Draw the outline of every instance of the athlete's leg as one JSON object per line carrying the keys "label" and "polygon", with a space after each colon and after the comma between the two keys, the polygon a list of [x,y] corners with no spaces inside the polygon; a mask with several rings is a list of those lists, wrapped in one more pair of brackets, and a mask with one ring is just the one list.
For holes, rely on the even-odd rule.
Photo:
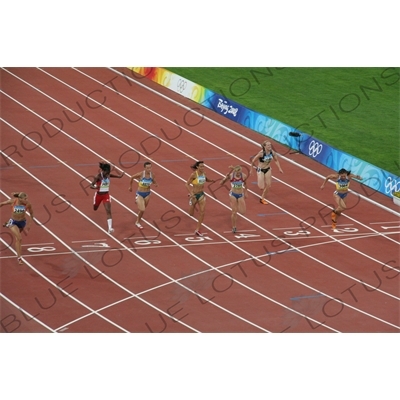
{"label": "athlete's leg", "polygon": [[18,226],[14,225],[12,225],[11,224],[10,229],[15,238],[15,248],[17,255],[19,263],[22,264],[22,259],[21,261],[22,253],[22,238],[21,231]]}
{"label": "athlete's leg", "polygon": [[246,206],[245,197],[243,196],[237,200],[238,204],[238,210],[240,214],[244,215],[246,212]]}
{"label": "athlete's leg", "polygon": [[141,220],[143,216],[146,206],[146,199],[139,195],[137,195],[136,200],[137,205],[139,210],[138,213],[136,223],[135,223],[137,227],[139,227],[140,229],[144,228],[141,226]]}
{"label": "athlete's leg", "polygon": [[203,222],[205,214],[205,211],[206,199],[204,195],[197,200],[197,202],[199,206],[199,214],[196,231],[200,231],[201,226]]}
{"label": "athlete's leg", "polygon": [[335,229],[336,227],[337,221],[337,217],[341,215],[341,213],[346,207],[345,201],[340,196],[335,193],[333,195],[335,202],[337,205],[338,206],[334,209],[333,210],[331,215],[332,223],[332,228]]}
{"label": "athlete's leg", "polygon": [[236,229],[237,214],[238,208],[238,201],[234,196],[230,195],[231,214],[232,229],[235,233]]}
{"label": "athlete's leg", "polygon": [[101,202],[101,199],[98,195],[97,197],[97,193],[94,194],[93,203],[93,209],[95,212],[98,208]]}
{"label": "athlete's leg", "polygon": [[109,199],[103,202],[105,210],[106,210],[107,219],[108,231],[109,233],[113,233],[114,230],[112,226],[112,222],[111,205],[111,200]]}
{"label": "athlete's leg", "polygon": [[260,202],[264,204],[268,204],[266,197],[268,193],[271,186],[272,177],[272,173],[270,168],[264,175],[263,173],[264,187],[263,191],[262,193]]}
{"label": "athlete's leg", "polygon": [[261,171],[257,171],[257,183],[260,190],[264,190],[265,186],[265,184],[264,173]]}

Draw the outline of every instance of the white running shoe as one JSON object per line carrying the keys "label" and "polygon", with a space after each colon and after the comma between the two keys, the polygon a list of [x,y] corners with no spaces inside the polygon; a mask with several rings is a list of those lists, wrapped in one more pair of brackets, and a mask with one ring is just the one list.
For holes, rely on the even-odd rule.
{"label": "white running shoe", "polygon": [[135,223],[136,227],[140,228],[138,229],[143,229],[143,226],[139,223]]}
{"label": "white running shoe", "polygon": [[108,231],[109,234],[112,234],[114,231],[113,227],[112,229],[111,227]]}

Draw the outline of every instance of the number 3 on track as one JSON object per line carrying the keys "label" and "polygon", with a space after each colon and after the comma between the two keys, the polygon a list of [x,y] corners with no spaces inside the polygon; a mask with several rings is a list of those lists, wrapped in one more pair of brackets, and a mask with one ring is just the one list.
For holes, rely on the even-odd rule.
{"label": "number 3 on track", "polygon": [[294,233],[293,231],[286,231],[285,230],[284,235],[291,236],[303,235],[307,236],[310,235],[310,232],[305,230],[300,230]]}
{"label": "number 3 on track", "polygon": [[185,238],[186,241],[190,241],[194,242],[208,240],[213,240],[209,237],[205,236],[201,237],[189,237]]}

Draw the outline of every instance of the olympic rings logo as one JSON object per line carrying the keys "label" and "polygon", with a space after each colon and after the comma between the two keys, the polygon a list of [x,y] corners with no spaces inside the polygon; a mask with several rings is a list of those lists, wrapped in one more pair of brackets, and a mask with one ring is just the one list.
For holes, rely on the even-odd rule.
{"label": "olympic rings logo", "polygon": [[390,194],[395,191],[400,191],[400,181],[395,180],[390,177],[388,177],[385,182],[385,192],[386,194]]}
{"label": "olympic rings logo", "polygon": [[177,83],[177,91],[178,93],[182,93],[186,88],[187,84],[187,81],[183,79],[179,79]]}
{"label": "olympic rings logo", "polygon": [[309,155],[313,157],[314,158],[321,153],[323,146],[323,145],[316,141],[312,140],[309,145]]}

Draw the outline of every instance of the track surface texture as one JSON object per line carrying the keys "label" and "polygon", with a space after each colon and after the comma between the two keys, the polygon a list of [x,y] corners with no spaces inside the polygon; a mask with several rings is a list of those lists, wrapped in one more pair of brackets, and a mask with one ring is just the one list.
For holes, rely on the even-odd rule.
{"label": "track surface texture", "polygon": [[[399,210],[390,199],[353,180],[347,200],[348,209],[339,217],[336,229],[332,230],[330,217],[334,186],[330,181],[322,191],[323,178],[333,172],[302,154],[292,154],[286,147],[272,141],[273,148],[278,153],[283,175],[272,162],[272,182],[267,205],[260,204],[255,172],[248,180],[247,212],[238,218],[237,233],[232,233],[228,183],[220,187],[219,182],[229,170],[229,165],[241,165],[248,174],[251,159],[259,150],[264,137],[145,79],[136,78],[125,68],[6,68],[1,70],[1,201],[7,201],[13,191],[25,191],[33,205],[35,221],[22,240],[24,265],[17,264],[13,237],[7,228],[1,228],[0,256],[1,262],[1,332],[163,332],[167,333],[216,332],[330,333],[399,332],[399,257],[400,229]],[[197,160],[204,160],[207,177],[218,182],[206,184],[206,208],[202,238],[194,234],[198,212],[190,218],[185,184],[192,171],[190,167]],[[109,235],[103,205],[95,212],[92,205],[94,191],[88,188],[102,159],[113,163],[116,172],[126,172],[122,179],[111,179],[110,190],[114,233]],[[135,201],[136,181],[132,192],[128,192],[129,176],[143,170],[144,161],[150,161],[159,186],[153,188],[140,231],[135,225],[138,210]],[[9,206],[0,208],[2,223],[10,218]]]}

